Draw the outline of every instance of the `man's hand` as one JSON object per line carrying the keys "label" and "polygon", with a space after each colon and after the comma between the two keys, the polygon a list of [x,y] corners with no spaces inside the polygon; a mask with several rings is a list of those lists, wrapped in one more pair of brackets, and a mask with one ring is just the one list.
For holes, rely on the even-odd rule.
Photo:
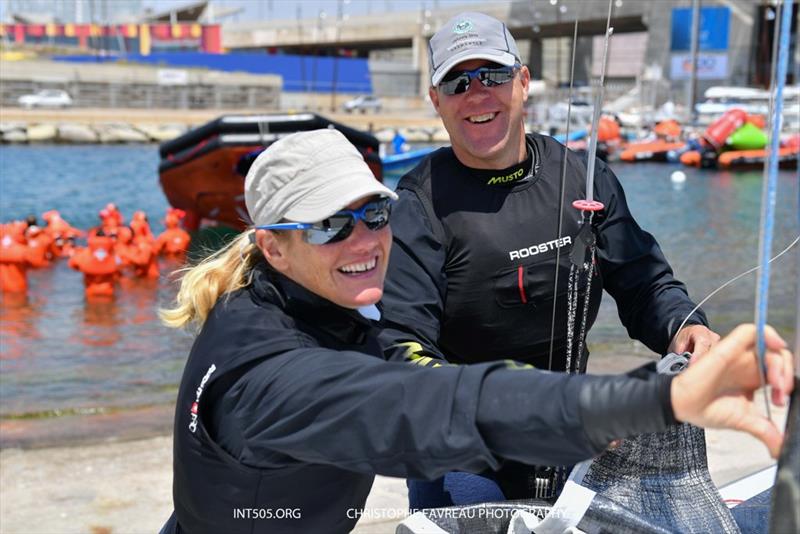
{"label": "man's hand", "polygon": [[[783,439],[781,432],[760,411],[753,403],[753,394],[761,385],[758,359],[756,355],[756,330],[754,325],[743,325],[736,328],[709,351],[708,357],[704,358],[674,378],[671,387],[671,397],[674,414],[678,420],[709,428],[729,428],[747,432],[766,444],[773,458],[778,456]],[[766,346],[767,384],[772,387],[772,402],[780,406],[784,405],[786,397],[792,390],[794,383],[792,354],[786,349],[786,344],[771,327],[767,327],[765,333]]]}
{"label": "man's hand", "polygon": [[701,325],[688,325],[679,331],[674,337],[668,348],[668,352],[679,354],[686,352],[692,353],[693,357],[689,363],[695,362],[720,340],[720,336],[705,326]]}

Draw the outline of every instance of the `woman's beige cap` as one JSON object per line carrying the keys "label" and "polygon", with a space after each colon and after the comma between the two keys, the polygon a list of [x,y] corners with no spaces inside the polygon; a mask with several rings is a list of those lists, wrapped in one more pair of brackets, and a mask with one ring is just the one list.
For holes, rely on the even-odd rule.
{"label": "woman's beige cap", "polygon": [[397,194],[376,180],[359,151],[336,129],[322,129],[295,133],[277,140],[259,155],[253,163],[245,179],[245,200],[248,212],[253,222],[258,226],[273,224],[286,220],[296,222],[318,222],[336,213],[358,199],[376,195],[397,199]]}

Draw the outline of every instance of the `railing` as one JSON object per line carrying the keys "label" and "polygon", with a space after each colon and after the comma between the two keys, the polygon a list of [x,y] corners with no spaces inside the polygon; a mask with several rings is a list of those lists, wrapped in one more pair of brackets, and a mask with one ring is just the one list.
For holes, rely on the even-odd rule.
{"label": "railing", "polygon": [[10,107],[18,106],[17,100],[21,95],[30,94],[45,89],[57,89],[66,91],[72,98],[72,107],[116,108],[225,109],[278,109],[280,105],[280,88],[264,86],[192,85],[181,86],[128,83],[66,82],[22,80],[3,80],[0,84],[0,105]]}

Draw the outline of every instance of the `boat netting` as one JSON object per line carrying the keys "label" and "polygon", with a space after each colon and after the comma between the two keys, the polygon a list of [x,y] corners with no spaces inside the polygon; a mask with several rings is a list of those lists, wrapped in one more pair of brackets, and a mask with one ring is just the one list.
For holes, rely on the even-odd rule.
{"label": "boat netting", "polygon": [[[488,533],[519,534],[559,534],[571,532],[629,534],[638,533],[767,533],[768,524],[772,533],[800,532],[800,410],[796,386],[790,409],[786,443],[780,460],[775,488],[764,491],[730,510],[709,475],[704,430],[687,424],[676,425],[661,433],[647,434],[623,441],[594,459],[581,463],[574,468],[559,498],[552,506],[542,501],[512,501],[418,511],[404,520],[395,531],[399,534]],[[659,366],[661,372],[673,372],[684,366],[674,359]],[[772,499],[772,514],[768,505]]]}

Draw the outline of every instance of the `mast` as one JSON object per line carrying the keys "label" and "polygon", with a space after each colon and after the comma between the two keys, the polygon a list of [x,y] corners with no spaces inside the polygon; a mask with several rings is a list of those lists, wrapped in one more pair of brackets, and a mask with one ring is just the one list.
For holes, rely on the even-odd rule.
{"label": "mast", "polygon": [[[762,198],[761,227],[759,242],[759,277],[756,296],[757,351],[761,372],[762,386],[765,382],[765,341],[764,334],[768,305],[770,268],[769,260],[771,253],[774,225],[779,153],[779,140],[782,120],[783,94],[786,79],[789,50],[789,37],[791,29],[792,0],[786,0],[779,6],[781,16],[775,20],[780,20],[780,32],[778,53],[774,61],[777,67],[774,81],[772,85],[773,103],[771,118],[771,133],[769,154],[764,173],[765,177]],[[768,397],[764,396],[768,417],[770,413]]]}
{"label": "mast", "polygon": [[693,124],[696,122],[696,115],[695,108],[697,85],[697,72],[700,24],[700,0],[692,0],[692,9],[690,63],[690,76],[687,93],[687,113],[686,111],[687,121]]}

